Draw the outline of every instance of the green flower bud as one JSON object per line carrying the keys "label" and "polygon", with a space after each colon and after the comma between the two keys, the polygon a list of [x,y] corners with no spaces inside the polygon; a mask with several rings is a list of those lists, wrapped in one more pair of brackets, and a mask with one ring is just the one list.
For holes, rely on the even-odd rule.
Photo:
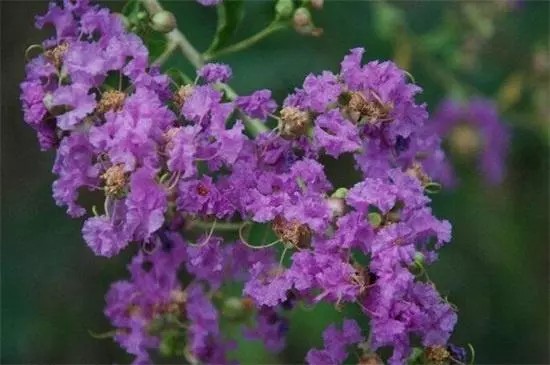
{"label": "green flower bud", "polygon": [[420,252],[416,252],[414,257],[414,261],[417,266],[422,268],[425,261],[425,255]]}
{"label": "green flower bud", "polygon": [[279,18],[286,19],[290,18],[292,16],[294,9],[294,5],[292,0],[278,0],[275,6],[275,10],[276,14]]}
{"label": "green flower bud", "polygon": [[349,189],[341,187],[343,188],[338,188],[331,196],[331,198],[334,198],[345,199],[347,195]]}
{"label": "green flower bud", "polygon": [[171,12],[163,10],[153,15],[151,19],[151,27],[156,31],[163,33],[167,33],[175,29],[177,25],[177,22],[175,17]]}
{"label": "green flower bud", "polygon": [[383,220],[382,216],[378,213],[374,212],[372,212],[368,214],[368,220],[371,225],[375,228],[379,227],[382,224]]}
{"label": "green flower bud", "polygon": [[141,11],[137,13],[136,18],[139,20],[143,20],[147,18],[147,12],[143,11]]}
{"label": "green flower bud", "polygon": [[311,3],[312,7],[318,10],[322,9],[324,4],[324,0],[311,0]]}
{"label": "green flower bud", "polygon": [[294,12],[293,19],[293,23],[294,27],[298,30],[304,29],[310,27],[312,24],[312,20],[310,11],[306,8],[304,7],[300,7]]}
{"label": "green flower bud", "polygon": [[239,321],[246,318],[250,311],[249,305],[248,305],[246,300],[238,297],[230,297],[225,299],[222,306],[222,314],[231,320]]}

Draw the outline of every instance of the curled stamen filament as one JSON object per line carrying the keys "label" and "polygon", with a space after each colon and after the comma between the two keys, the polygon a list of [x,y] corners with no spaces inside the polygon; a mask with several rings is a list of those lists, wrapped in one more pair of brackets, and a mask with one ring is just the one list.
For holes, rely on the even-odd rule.
{"label": "curled stamen filament", "polygon": [[279,266],[282,268],[284,268],[283,263],[285,256],[289,248],[289,246],[285,245],[279,261]]}
{"label": "curled stamen filament", "polygon": [[175,173],[172,178],[170,178],[168,182],[168,186],[167,188],[168,190],[172,190],[177,184],[181,175],[181,174],[179,171]]}
{"label": "curled stamen filament", "polygon": [[239,229],[239,237],[242,243],[246,246],[253,249],[259,249],[268,248],[273,246],[281,242],[283,241],[279,239],[278,239],[270,243],[264,245],[256,246],[252,245],[244,238],[243,234],[243,230],[245,226],[249,225],[249,223],[244,223]]}
{"label": "curled stamen filament", "polygon": [[209,232],[207,236],[202,242],[194,244],[189,244],[193,247],[202,247],[206,245],[210,240],[212,236],[216,226],[217,220],[214,220]]}

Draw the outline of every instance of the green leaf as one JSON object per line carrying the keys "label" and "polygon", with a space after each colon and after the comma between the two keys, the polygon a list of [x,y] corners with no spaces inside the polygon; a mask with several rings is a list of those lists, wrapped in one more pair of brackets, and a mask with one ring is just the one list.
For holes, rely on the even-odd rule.
{"label": "green leaf", "polygon": [[234,34],[237,28],[244,16],[244,4],[243,0],[224,0],[218,7],[218,24],[215,36],[209,48],[206,53],[212,53],[222,48],[227,45],[230,39]]}

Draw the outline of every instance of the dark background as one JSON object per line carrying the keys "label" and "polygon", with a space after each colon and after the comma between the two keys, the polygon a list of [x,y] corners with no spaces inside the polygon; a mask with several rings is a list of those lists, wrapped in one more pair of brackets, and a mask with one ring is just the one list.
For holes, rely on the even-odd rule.
{"label": "dark background", "polygon": [[[51,196],[53,153],[40,153],[33,131],[23,123],[20,110],[18,85],[24,77],[24,51],[28,45],[41,42],[47,35],[32,28],[34,16],[45,11],[47,2],[1,1],[2,182],[1,246],[1,363],[127,363],[130,358],[111,341],[93,339],[87,331],[102,332],[109,330],[109,324],[102,314],[104,296],[111,281],[126,277],[125,266],[130,256],[128,252],[112,260],[95,257],[85,245],[80,234],[81,221],[68,219],[63,209],[56,207]],[[459,320],[453,340],[459,344],[472,343],[476,348],[476,363],[548,363],[548,156],[548,114],[543,114],[543,124],[534,123],[529,113],[511,113],[503,115],[512,131],[507,178],[501,186],[488,187],[470,170],[462,168],[462,182],[458,189],[434,196],[434,208],[438,216],[450,219],[454,229],[453,243],[441,251],[441,260],[429,270],[431,278],[459,309]],[[233,67],[234,77],[232,84],[239,93],[245,94],[257,88],[271,88],[280,102],[308,73],[329,69],[337,72],[342,56],[353,46],[367,47],[366,59],[392,59],[394,48],[374,30],[370,3],[356,1],[325,3],[325,9],[315,14],[316,22],[326,30],[322,38],[301,37],[290,30],[278,34],[242,53],[222,59]],[[487,95],[495,95],[509,71],[528,69],[526,45],[538,42],[548,46],[549,3],[524,1],[519,8],[511,11],[499,22],[496,39],[483,55],[483,62],[471,79]],[[245,345],[238,356],[247,363],[300,362],[309,346],[319,346],[321,328],[340,315],[328,306],[310,312],[294,311],[287,350],[278,357],[265,357],[258,342]],[[181,28],[200,49],[205,49],[215,28],[215,11],[187,1],[165,3],[177,15]],[[422,30],[441,21],[446,2],[410,2],[399,5],[406,9],[408,18]],[[432,110],[448,91],[435,82],[426,68],[418,67],[424,61],[417,57],[411,66],[416,82],[426,88],[423,98]],[[250,34],[269,21],[271,5],[265,1],[248,4],[248,14],[239,34]],[[340,181],[349,181],[348,170],[332,166],[330,172]],[[186,67],[181,59],[173,57],[171,65]],[[108,7],[121,8],[121,2],[109,2]]]}

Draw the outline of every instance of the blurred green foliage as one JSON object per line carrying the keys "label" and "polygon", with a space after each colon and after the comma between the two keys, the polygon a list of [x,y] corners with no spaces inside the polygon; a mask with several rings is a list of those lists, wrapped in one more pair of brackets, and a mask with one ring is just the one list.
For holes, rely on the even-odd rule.
{"label": "blurred green foliage", "polygon": [[[393,59],[408,70],[425,90],[420,99],[427,102],[431,111],[444,96],[468,97],[478,93],[497,99],[513,134],[509,155],[507,180],[498,188],[487,188],[467,165],[460,169],[462,184],[455,190],[434,195],[434,211],[453,222],[454,233],[453,243],[441,251],[441,260],[428,271],[440,290],[460,308],[454,343],[475,345],[478,363],[548,363],[548,180],[549,132],[548,57],[549,2],[526,1],[511,7],[505,1],[461,2],[408,2],[326,1],[323,10],[313,12],[315,25],[325,29],[321,37],[303,37],[290,29],[275,34],[246,51],[221,58],[234,68],[233,88],[244,95],[257,88],[271,88],[279,101],[303,80],[307,73],[338,69],[340,60],[351,47],[366,46],[368,59]],[[112,341],[95,339],[88,333],[109,331],[109,324],[102,314],[104,295],[112,281],[126,277],[125,267],[131,251],[111,260],[94,257],[80,236],[80,220],[70,220],[51,198],[53,154],[39,152],[32,130],[23,124],[18,98],[18,84],[23,78],[25,48],[44,39],[45,34],[31,28],[34,15],[46,10],[46,2],[2,2],[2,232],[2,292],[1,363],[123,363],[131,360]],[[300,363],[309,347],[321,345],[321,330],[334,319],[358,312],[341,313],[326,305],[313,309],[300,307],[292,312],[288,348],[278,356],[266,355],[260,343],[239,341],[238,357],[245,363]],[[206,50],[216,29],[216,11],[187,0],[164,3],[178,18],[178,26],[200,50]],[[273,2],[247,1],[243,23],[229,40],[240,40],[262,29],[273,19]],[[327,161],[328,173],[336,186],[349,186],[358,178],[350,173],[351,160]],[[181,56],[176,54],[168,60],[167,68],[180,68],[190,76],[194,72]],[[122,9],[122,2],[105,2],[112,9]],[[228,331],[237,337],[234,325]]]}

